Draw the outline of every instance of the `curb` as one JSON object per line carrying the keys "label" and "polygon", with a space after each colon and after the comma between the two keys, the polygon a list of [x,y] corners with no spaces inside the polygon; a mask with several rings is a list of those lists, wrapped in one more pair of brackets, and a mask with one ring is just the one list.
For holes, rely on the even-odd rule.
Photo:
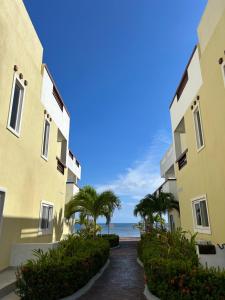
{"label": "curb", "polygon": [[143,268],[144,268],[144,266],[140,259],[138,257],[137,259],[137,263]]}
{"label": "curb", "polygon": [[109,249],[111,250],[120,248],[120,244],[116,246]]}
{"label": "curb", "polygon": [[145,285],[145,287],[144,294],[147,300],[160,300],[160,299],[152,294],[149,290],[147,285]]}
{"label": "curb", "polygon": [[[147,284],[145,284],[144,294],[147,300],[160,300],[160,299],[152,294],[149,290]],[[144,268],[144,266],[140,259],[138,257],[137,259],[137,263],[143,268]]]}
{"label": "curb", "polygon": [[108,266],[110,262],[109,258],[105,264],[95,276],[90,279],[88,283],[76,292],[73,294],[67,297],[63,298],[60,299],[62,300],[75,300],[79,298],[83,295],[87,293],[94,284],[101,276],[104,272],[105,270]]}

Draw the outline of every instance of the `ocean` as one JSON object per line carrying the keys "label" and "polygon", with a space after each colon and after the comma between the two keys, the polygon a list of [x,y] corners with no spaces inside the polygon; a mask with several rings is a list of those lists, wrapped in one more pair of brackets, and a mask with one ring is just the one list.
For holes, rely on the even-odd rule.
{"label": "ocean", "polygon": [[[111,223],[110,225],[110,229],[109,233],[112,234],[116,234],[120,236],[121,237],[140,237],[140,231],[136,228],[134,227],[135,223]],[[108,226],[104,224],[99,224],[102,228],[101,234],[108,234]]]}

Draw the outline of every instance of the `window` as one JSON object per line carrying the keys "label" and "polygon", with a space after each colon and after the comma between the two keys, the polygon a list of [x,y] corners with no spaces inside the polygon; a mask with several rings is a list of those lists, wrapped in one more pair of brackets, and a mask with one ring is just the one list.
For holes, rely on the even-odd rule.
{"label": "window", "polygon": [[199,199],[193,201],[193,209],[195,225],[195,228],[199,231],[198,229],[209,230],[209,223],[208,214],[207,205],[205,197],[203,197]]}
{"label": "window", "polygon": [[201,121],[200,111],[198,106],[197,106],[193,113],[194,115],[194,121],[196,136],[197,145],[197,149],[200,150],[204,145],[203,133]]}
{"label": "window", "polygon": [[48,155],[48,151],[49,139],[50,128],[50,124],[47,119],[46,121],[45,119],[44,128],[43,141],[42,152],[42,156],[47,159]]}
{"label": "window", "polygon": [[6,192],[0,191],[0,234],[1,232],[1,227],[3,219],[3,212],[5,197],[5,193]]}
{"label": "window", "polygon": [[171,232],[174,231],[175,231],[175,224],[173,215],[169,215],[170,227]]}
{"label": "window", "polygon": [[22,111],[24,94],[24,88],[17,78],[16,77],[14,85],[13,90],[11,101],[9,118],[8,125],[9,129],[18,135],[19,135],[21,122]]}
{"label": "window", "polygon": [[222,74],[224,82],[224,86],[225,84],[225,62],[223,62],[222,66],[221,64],[222,70]]}
{"label": "window", "polygon": [[46,203],[42,203],[41,206],[40,227],[40,230],[41,232],[46,234],[51,233],[52,227],[53,209],[53,205],[48,204]]}

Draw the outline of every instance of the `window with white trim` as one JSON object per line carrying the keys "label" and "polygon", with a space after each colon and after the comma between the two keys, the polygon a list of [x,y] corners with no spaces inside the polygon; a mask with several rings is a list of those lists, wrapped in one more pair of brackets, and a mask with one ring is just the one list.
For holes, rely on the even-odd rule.
{"label": "window with white trim", "polygon": [[201,199],[194,200],[192,204],[193,204],[193,209],[195,225],[196,229],[209,229],[209,225],[208,212],[206,200],[205,198],[199,198]]}
{"label": "window with white trim", "polygon": [[16,78],[14,83],[11,101],[10,108],[9,118],[8,123],[8,127],[13,131],[18,134],[19,134],[20,130],[21,122],[22,111],[24,95],[24,88],[22,84],[20,82],[18,78]]}
{"label": "window with white trim", "polygon": [[46,119],[45,118],[44,127],[43,139],[42,152],[42,156],[44,156],[47,160],[48,154],[49,138],[50,130],[50,124],[48,120]]}
{"label": "window with white trim", "polygon": [[204,142],[202,126],[201,117],[200,113],[199,106],[197,106],[193,113],[194,117],[195,130],[196,134],[197,149],[199,150],[200,149],[204,146]]}
{"label": "window with white trim", "polygon": [[40,231],[43,233],[51,233],[52,229],[53,213],[53,205],[51,205],[47,203],[42,203],[41,206],[40,224]]}

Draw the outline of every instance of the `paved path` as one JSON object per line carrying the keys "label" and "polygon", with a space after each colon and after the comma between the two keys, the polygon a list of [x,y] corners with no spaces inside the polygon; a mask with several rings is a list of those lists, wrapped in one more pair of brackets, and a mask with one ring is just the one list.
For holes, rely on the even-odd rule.
{"label": "paved path", "polygon": [[147,300],[143,294],[144,288],[143,269],[138,265],[136,261],[137,257],[136,249],[137,243],[136,241],[120,241],[121,247],[113,250],[111,252],[110,264],[101,277],[94,285],[89,291],[89,292],[80,298],[78,300]]}

